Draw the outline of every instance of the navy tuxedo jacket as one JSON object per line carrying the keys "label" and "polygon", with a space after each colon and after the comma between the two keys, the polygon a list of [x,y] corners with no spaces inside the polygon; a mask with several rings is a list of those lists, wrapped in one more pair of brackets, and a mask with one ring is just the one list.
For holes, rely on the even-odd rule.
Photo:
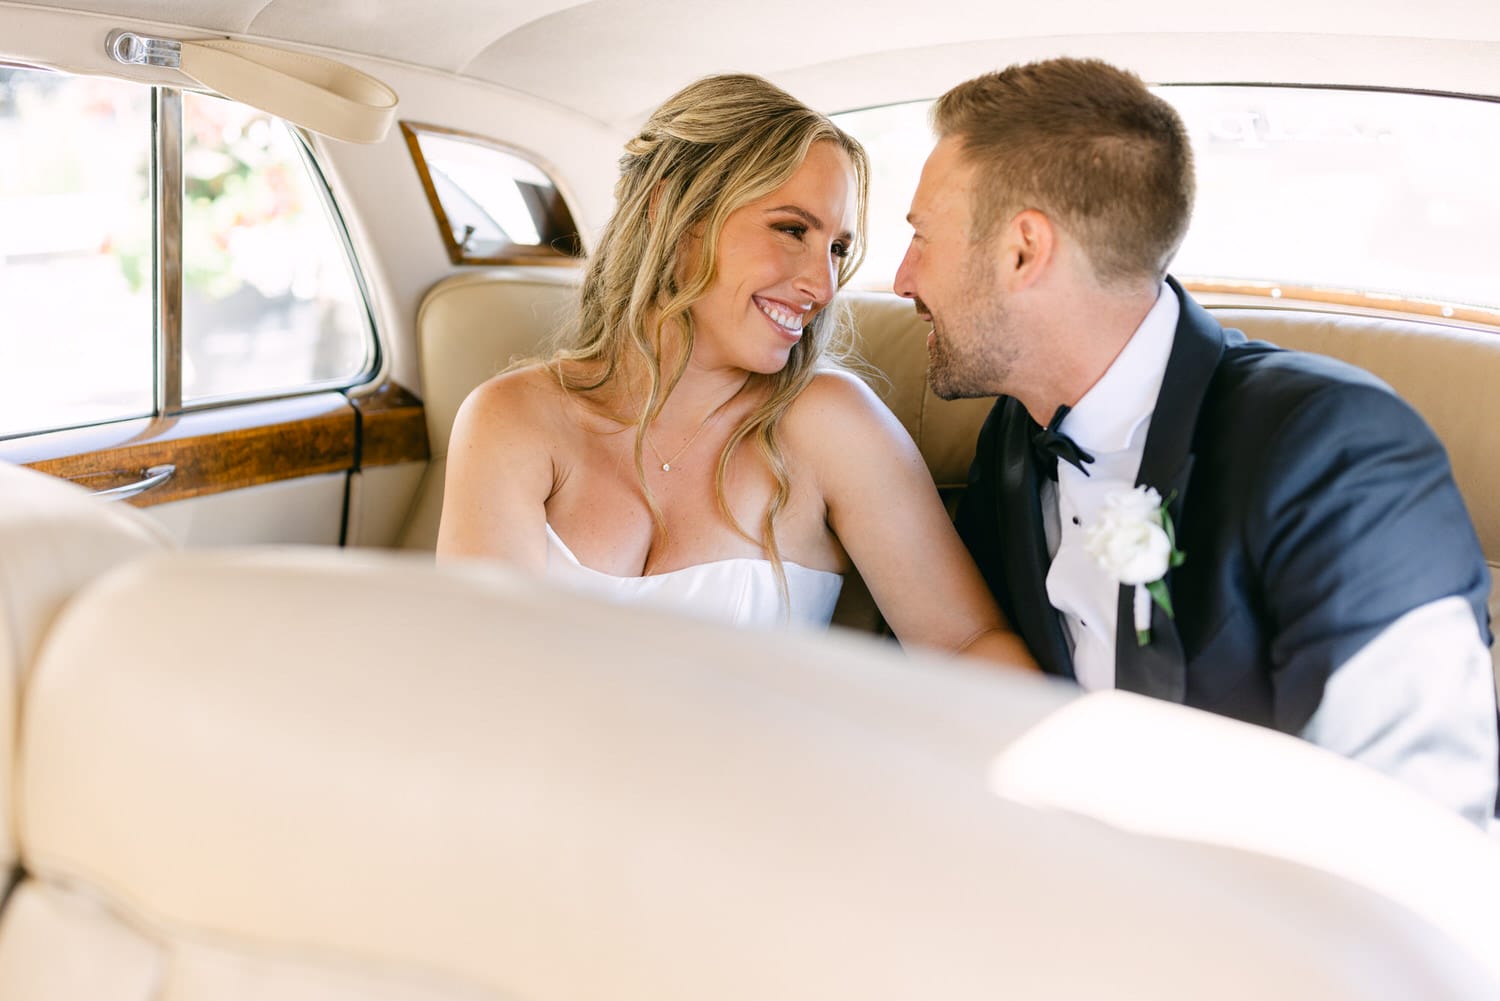
{"label": "navy tuxedo jacket", "polygon": [[[1488,569],[1441,444],[1426,423],[1386,385],[1361,370],[1321,356],[1283,350],[1223,328],[1169,278],[1182,306],[1162,389],[1152,418],[1137,483],[1151,485],[1166,499],[1186,561],[1167,575],[1175,620],[1154,605],[1150,644],[1139,646],[1131,628],[1131,588],[1120,588],[1115,686],[1296,734],[1318,708],[1329,675],[1401,615],[1436,599],[1457,595],[1469,602],[1488,643]],[[1048,602],[1044,584],[1049,562],[1038,496],[1038,474],[1028,439],[1036,426],[1016,399],[1001,397],[982,428],[968,486],[957,516],[959,530],[1005,612],[1046,672],[1072,678],[1073,668],[1060,617]]]}

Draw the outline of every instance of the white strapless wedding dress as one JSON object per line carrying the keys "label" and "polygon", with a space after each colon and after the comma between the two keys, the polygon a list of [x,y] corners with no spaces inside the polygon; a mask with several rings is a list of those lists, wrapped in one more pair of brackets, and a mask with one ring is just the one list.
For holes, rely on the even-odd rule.
{"label": "white strapless wedding dress", "polygon": [[665,573],[635,577],[621,577],[597,571],[582,564],[549,524],[547,577],[615,601],[649,604],[720,622],[749,627],[774,627],[784,625],[827,627],[843,583],[841,574],[810,569],[793,563],[784,563],[791,615],[785,613],[774,569],[768,559],[734,558],[694,565]]}

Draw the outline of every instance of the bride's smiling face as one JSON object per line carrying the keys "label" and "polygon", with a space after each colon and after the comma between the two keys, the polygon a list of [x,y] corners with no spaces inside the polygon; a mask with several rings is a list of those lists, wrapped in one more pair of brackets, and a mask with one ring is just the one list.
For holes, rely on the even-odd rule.
{"label": "bride's smiling face", "polygon": [[808,322],[831,300],[838,287],[838,271],[852,244],[855,221],[855,175],[848,156],[832,141],[815,142],[793,176],[775,191],[734,211],[726,220],[717,246],[717,279],[691,309],[695,329],[694,364],[707,368],[728,367],[767,375],[782,370]]}

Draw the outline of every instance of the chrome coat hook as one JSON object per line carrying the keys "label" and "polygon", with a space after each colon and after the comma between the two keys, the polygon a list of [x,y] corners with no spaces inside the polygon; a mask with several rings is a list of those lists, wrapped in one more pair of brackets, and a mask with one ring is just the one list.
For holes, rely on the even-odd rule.
{"label": "chrome coat hook", "polygon": [[181,64],[181,43],[175,40],[143,35],[122,29],[116,29],[110,33],[106,40],[106,51],[117,62],[129,65],[146,65],[177,69]]}

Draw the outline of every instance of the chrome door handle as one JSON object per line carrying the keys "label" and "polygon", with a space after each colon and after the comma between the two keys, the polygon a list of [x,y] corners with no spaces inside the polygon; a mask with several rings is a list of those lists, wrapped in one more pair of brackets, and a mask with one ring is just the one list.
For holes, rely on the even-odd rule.
{"label": "chrome door handle", "polygon": [[112,501],[124,500],[138,495],[164,483],[174,475],[176,468],[174,464],[162,464],[143,469],[143,478],[133,483],[94,492],[94,496]]}

